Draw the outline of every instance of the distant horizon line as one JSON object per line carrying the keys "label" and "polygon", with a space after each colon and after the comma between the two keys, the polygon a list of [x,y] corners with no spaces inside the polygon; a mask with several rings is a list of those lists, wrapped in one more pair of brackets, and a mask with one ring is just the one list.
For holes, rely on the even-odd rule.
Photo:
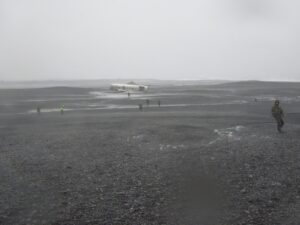
{"label": "distant horizon line", "polygon": [[3,79],[2,81],[0,78],[0,83],[6,83],[27,82],[50,82],[79,81],[94,81],[109,80],[113,81],[114,80],[144,80],[163,81],[212,81],[235,82],[286,82],[299,83],[300,81],[300,80],[275,80],[277,79],[267,80],[247,79],[204,79],[192,78],[172,79],[151,78],[94,78],[96,79],[89,78],[85,79],[35,79],[15,80],[7,80]]}

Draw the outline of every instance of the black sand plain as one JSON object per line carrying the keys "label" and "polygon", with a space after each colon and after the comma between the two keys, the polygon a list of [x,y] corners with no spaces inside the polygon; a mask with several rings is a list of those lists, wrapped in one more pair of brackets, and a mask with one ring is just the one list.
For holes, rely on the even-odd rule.
{"label": "black sand plain", "polygon": [[[179,225],[223,224],[230,225],[246,224],[269,225],[300,225],[300,83],[277,83],[252,81],[210,85],[172,83],[154,84],[146,94],[132,94],[129,99],[126,93],[110,93],[108,87],[90,88],[63,87],[24,89],[0,89],[0,225],[85,225],[89,224],[126,225],[158,224]],[[270,114],[270,109],[275,98],[280,99],[285,112],[285,125],[283,134],[277,133],[275,124]],[[145,106],[142,112],[138,110],[137,104],[145,103],[145,99],[150,99],[150,107]],[[60,115],[59,108],[62,104],[66,107],[64,115]],[[42,110],[41,116],[34,112],[38,104]],[[157,104],[159,98],[162,103],[160,109]]]}

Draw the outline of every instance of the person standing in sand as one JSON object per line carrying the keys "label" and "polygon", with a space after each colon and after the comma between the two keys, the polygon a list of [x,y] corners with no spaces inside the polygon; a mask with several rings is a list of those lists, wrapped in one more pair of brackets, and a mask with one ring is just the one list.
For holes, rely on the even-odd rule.
{"label": "person standing in sand", "polygon": [[146,99],[146,104],[148,108],[150,104],[150,100],[148,99]]}
{"label": "person standing in sand", "polygon": [[143,111],[143,104],[139,103],[141,104],[138,104],[139,110],[142,111]]}
{"label": "person standing in sand", "polygon": [[64,113],[64,105],[62,105],[60,109],[60,112],[62,116]]}
{"label": "person standing in sand", "polygon": [[271,110],[272,114],[272,115],[275,119],[277,123],[277,128],[278,132],[282,133],[282,130],[281,130],[284,125],[283,116],[284,118],[284,113],[281,107],[280,108],[280,104],[279,100],[275,100],[275,102]]}
{"label": "person standing in sand", "polygon": [[40,114],[41,112],[41,110],[40,106],[37,106],[37,113]]}

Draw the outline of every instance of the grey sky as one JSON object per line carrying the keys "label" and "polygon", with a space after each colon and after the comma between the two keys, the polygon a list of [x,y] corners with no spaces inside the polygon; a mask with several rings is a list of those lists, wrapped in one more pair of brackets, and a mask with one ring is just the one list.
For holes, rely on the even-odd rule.
{"label": "grey sky", "polygon": [[137,78],[184,79],[252,79],[275,80],[300,80],[300,0],[155,0],[0,0],[0,80],[57,79]]}

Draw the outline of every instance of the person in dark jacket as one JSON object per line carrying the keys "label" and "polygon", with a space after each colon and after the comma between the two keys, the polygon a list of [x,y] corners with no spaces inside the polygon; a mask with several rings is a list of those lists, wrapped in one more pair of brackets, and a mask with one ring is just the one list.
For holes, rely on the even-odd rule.
{"label": "person in dark jacket", "polygon": [[138,104],[139,110],[142,111],[143,111],[143,104],[139,103],[141,104]]}
{"label": "person in dark jacket", "polygon": [[37,106],[37,113],[40,114],[41,112],[41,107],[39,106]]}
{"label": "person in dark jacket", "polygon": [[148,108],[150,104],[150,100],[148,99],[146,99],[146,104]]}
{"label": "person in dark jacket", "polygon": [[284,122],[283,120],[284,114],[283,110],[280,106],[280,104],[279,100],[276,100],[271,110],[272,114],[272,115],[275,119],[277,123],[277,128],[278,132],[282,132],[282,127],[284,126]]}

